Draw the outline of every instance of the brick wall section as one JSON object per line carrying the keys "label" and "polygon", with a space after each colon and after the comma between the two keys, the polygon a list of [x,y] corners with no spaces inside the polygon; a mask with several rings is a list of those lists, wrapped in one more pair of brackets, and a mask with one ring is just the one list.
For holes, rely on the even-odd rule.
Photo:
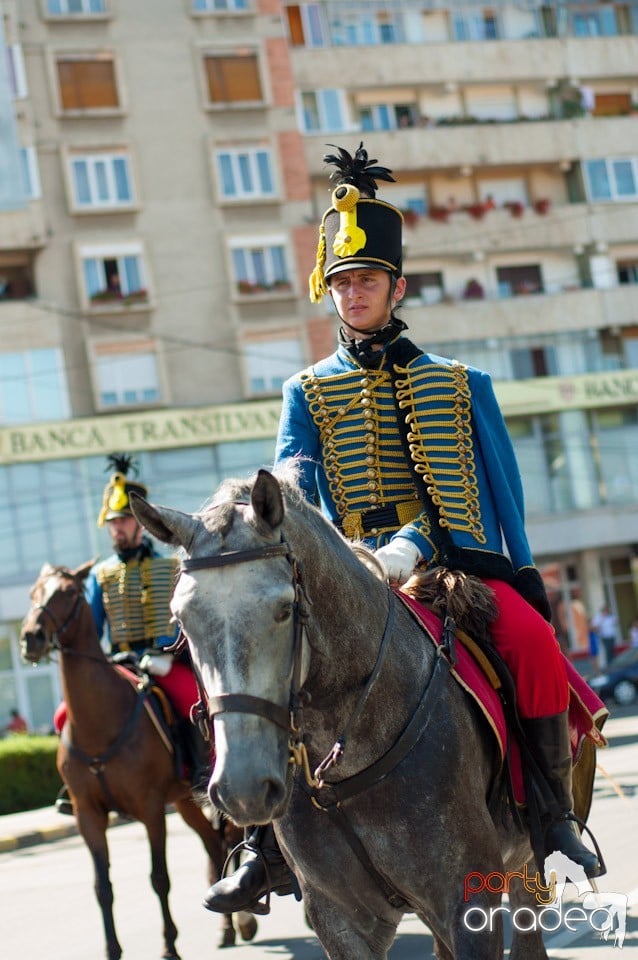
{"label": "brick wall section", "polygon": [[311,187],[306,165],[302,135],[297,131],[281,131],[277,136],[279,159],[284,199],[294,201],[305,201],[311,199]]}
{"label": "brick wall section", "polygon": [[283,38],[267,38],[266,43],[266,52],[273,106],[290,108],[294,106],[294,87],[287,41]]}
{"label": "brick wall section", "polygon": [[330,317],[321,317],[309,320],[307,324],[307,334],[310,356],[310,362],[313,363],[334,352],[336,348],[335,323],[334,319]]}
{"label": "brick wall section", "polygon": [[271,15],[280,16],[282,12],[282,5],[281,0],[258,0],[257,5],[257,12],[261,15]]}
{"label": "brick wall section", "polygon": [[303,299],[307,296],[308,286],[308,278],[315,265],[318,240],[318,226],[310,225],[296,226],[292,231],[292,240],[296,261],[296,267],[298,272],[299,288]]}

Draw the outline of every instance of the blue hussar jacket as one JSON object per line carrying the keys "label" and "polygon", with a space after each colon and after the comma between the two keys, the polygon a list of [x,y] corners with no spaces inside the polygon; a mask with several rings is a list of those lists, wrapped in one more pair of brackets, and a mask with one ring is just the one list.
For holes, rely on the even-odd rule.
{"label": "blue hussar jacket", "polygon": [[171,645],[177,638],[178,624],[171,622],[170,601],[176,580],[178,560],[160,556],[150,541],[145,540],[137,556],[124,560],[115,553],[93,566],[85,583],[85,593],[91,607],[99,637],[103,634],[105,627],[112,652],[131,650],[140,651],[150,648],[160,648]]}
{"label": "blue hussar jacket", "polygon": [[375,549],[399,535],[415,543],[426,562],[437,563],[437,545],[431,534],[430,521],[420,499],[412,468],[420,474],[438,512],[438,523],[448,529],[455,545],[480,562],[483,576],[490,576],[490,560],[503,559],[503,539],[515,574],[534,565],[524,526],[524,507],[522,483],[513,447],[488,374],[446,358],[423,354],[396,368],[396,397],[399,410],[408,426],[409,455],[405,450],[397,423],[397,411],[385,354],[378,369],[366,369],[341,344],[335,353],[287,380],[283,387],[283,405],[277,441],[275,463],[298,457],[302,490],[350,539],[363,539]]}

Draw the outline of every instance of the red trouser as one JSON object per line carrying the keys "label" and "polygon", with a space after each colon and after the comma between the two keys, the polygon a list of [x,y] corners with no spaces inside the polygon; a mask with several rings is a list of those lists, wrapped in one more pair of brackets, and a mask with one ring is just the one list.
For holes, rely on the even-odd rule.
{"label": "red trouser", "polygon": [[[190,668],[183,663],[175,661],[169,673],[164,677],[153,677],[153,682],[164,690],[172,704],[179,718],[189,718],[191,707],[199,700],[199,693],[194,676]],[[63,700],[55,711],[53,721],[55,730],[59,735],[66,721],[67,711],[66,704]]]}
{"label": "red trouser", "polygon": [[569,688],[562,654],[552,626],[512,587],[500,580],[487,579],[483,580],[494,592],[499,612],[490,630],[496,648],[508,667],[515,682],[519,714],[523,718],[531,719],[561,713],[567,709],[569,701]]}

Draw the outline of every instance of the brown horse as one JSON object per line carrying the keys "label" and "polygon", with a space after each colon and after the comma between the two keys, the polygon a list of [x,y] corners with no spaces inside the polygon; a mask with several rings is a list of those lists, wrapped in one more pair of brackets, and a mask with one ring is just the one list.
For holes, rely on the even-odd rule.
{"label": "brown horse", "polygon": [[[105,935],[107,960],[118,960],[123,955],[114,927],[112,890],[106,832],[111,810],[144,823],[151,847],[151,884],[160,901],[163,923],[163,960],[180,960],[175,945],[178,932],[168,906],[170,883],[166,858],[166,806],[173,803],[188,826],[198,834],[208,856],[208,882],[215,882],[220,876],[229,844],[237,842],[235,836],[226,837],[226,828],[216,829],[194,798],[189,784],[177,775],[174,756],[144,706],[145,696],[111,663],[102,650],[90,607],[84,595],[83,584],[91,566],[91,561],[75,570],[45,564],[31,591],[31,607],[24,620],[21,633],[22,658],[35,664],[52,650],[59,650],[62,687],[67,707],[67,719],[56,757],[59,773],[68,786],[80,832],[93,858],[96,896],[101,909]],[[240,932],[246,941],[257,933],[254,916],[239,915]],[[232,916],[224,917],[220,946],[233,945],[235,937]],[[232,825],[234,835],[240,829]]]}

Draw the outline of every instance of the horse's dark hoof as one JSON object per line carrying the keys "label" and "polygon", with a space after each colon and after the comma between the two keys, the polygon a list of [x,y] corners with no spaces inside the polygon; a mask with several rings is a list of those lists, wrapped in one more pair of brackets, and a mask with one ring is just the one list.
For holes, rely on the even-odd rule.
{"label": "horse's dark hoof", "polygon": [[258,924],[254,915],[247,912],[240,912],[237,916],[237,921],[242,939],[245,941],[250,941],[254,939],[258,929]]}
{"label": "horse's dark hoof", "polygon": [[218,949],[234,946],[236,941],[236,934],[233,926],[222,929],[222,934],[217,944]]}

